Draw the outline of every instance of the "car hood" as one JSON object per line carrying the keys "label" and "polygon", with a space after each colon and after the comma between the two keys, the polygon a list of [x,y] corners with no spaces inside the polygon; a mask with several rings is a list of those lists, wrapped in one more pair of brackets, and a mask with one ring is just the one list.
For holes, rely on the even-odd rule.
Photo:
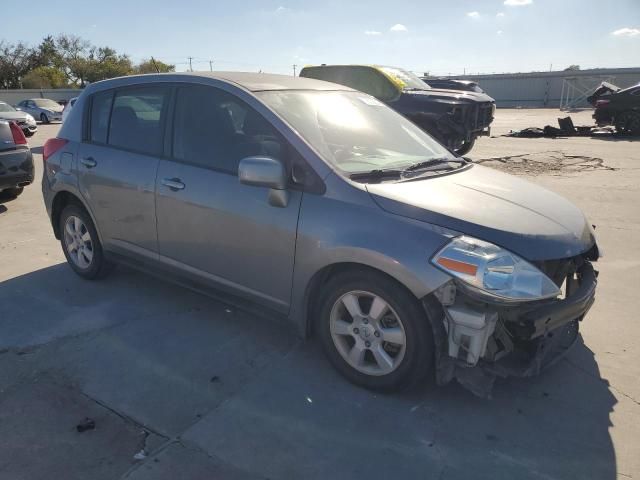
{"label": "car hood", "polygon": [[51,111],[56,113],[60,113],[63,111],[64,107],[59,105],[56,107],[36,107],[40,110],[42,110]]}
{"label": "car hood", "polygon": [[26,120],[26,113],[17,111],[15,112],[0,112],[0,119],[11,120]]}
{"label": "car hood", "polygon": [[458,173],[410,181],[365,185],[368,191],[379,206],[389,212],[444,227],[488,241],[503,247],[531,261],[557,259],[575,256],[588,250],[596,243],[591,228],[581,210],[559,195],[519,178],[485,167],[474,165],[468,169]]}
{"label": "car hood", "polygon": [[420,97],[429,97],[430,99],[463,101],[470,102],[494,102],[495,100],[487,94],[483,93],[456,90],[436,89],[431,89],[429,90],[417,90],[405,91],[403,93]]}

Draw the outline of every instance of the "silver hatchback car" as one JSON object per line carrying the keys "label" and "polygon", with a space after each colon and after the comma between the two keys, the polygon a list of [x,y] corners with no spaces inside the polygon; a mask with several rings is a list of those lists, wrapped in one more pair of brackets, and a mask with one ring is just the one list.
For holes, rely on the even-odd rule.
{"label": "silver hatchback car", "polygon": [[496,376],[531,376],[558,359],[578,338],[578,326],[595,300],[596,274],[591,263],[600,257],[592,228],[581,211],[562,197],[525,181],[454,156],[421,129],[371,96],[329,82],[275,75],[221,72],[133,76],[94,83],[84,90],[56,138],[48,140],[44,148],[43,194],[55,234],[72,269],[87,280],[102,277],[116,261],[126,263],[195,289],[264,308],[288,319],[301,336],[317,335],[331,363],[352,382],[375,390],[396,390],[421,382],[431,373],[440,385],[455,378],[478,395],[489,395]]}

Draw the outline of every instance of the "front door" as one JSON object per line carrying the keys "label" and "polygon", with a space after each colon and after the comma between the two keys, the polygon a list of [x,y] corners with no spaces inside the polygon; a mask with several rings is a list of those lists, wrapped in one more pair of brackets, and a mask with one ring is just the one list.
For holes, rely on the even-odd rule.
{"label": "front door", "polygon": [[283,208],[273,207],[267,202],[268,190],[240,184],[237,175],[239,160],[250,155],[266,155],[286,161],[287,149],[284,141],[266,120],[239,98],[216,88],[194,85],[177,88],[175,106],[172,159],[161,160],[157,177],[157,221],[160,258],[165,263],[189,273],[214,286],[265,304],[283,312],[287,312],[290,299],[298,215],[302,193],[291,190],[289,204]]}
{"label": "front door", "polygon": [[159,160],[164,148],[164,125],[169,99],[169,89],[155,86],[127,88],[97,93],[91,99],[90,127],[89,138],[81,145],[78,154],[79,181],[81,192],[91,209],[106,248],[124,254],[136,254],[148,257],[157,257],[157,244],[155,202],[155,183]]}

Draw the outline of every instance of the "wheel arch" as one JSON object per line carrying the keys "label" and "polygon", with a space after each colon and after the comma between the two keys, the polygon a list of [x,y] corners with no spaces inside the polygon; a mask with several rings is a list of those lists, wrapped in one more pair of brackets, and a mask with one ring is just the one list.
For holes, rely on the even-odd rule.
{"label": "wheel arch", "polygon": [[53,229],[56,239],[60,240],[61,236],[60,227],[60,216],[62,212],[67,205],[74,204],[84,209],[90,216],[100,240],[102,242],[102,238],[94,216],[91,211],[80,196],[68,190],[59,190],[52,199],[51,220]]}
{"label": "wheel arch", "polygon": [[417,300],[419,299],[415,292],[410,289],[402,280],[379,268],[362,263],[345,261],[333,263],[325,266],[316,272],[308,282],[304,292],[302,313],[303,317],[303,337],[308,338],[313,335],[315,321],[317,320],[316,315],[318,303],[322,297],[323,287],[333,278],[339,275],[349,272],[363,272],[363,274],[372,273],[378,274],[392,281],[408,292],[411,296]]}

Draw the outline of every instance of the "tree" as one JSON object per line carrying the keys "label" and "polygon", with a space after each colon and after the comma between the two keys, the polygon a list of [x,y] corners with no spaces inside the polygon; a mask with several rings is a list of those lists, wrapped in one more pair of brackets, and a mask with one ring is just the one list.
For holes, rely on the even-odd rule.
{"label": "tree", "polygon": [[66,77],[60,69],[52,66],[39,66],[27,73],[22,79],[22,84],[23,88],[64,88],[68,86]]}
{"label": "tree", "polygon": [[570,65],[570,66],[564,69],[564,71],[579,71],[581,66],[573,64],[575,65]]}
{"label": "tree", "polygon": [[139,64],[134,67],[134,73],[138,74],[159,73],[166,73],[175,71],[175,65],[166,64],[162,62],[151,57],[150,59],[146,59],[142,60]]}
{"label": "tree", "polygon": [[10,44],[0,40],[0,87],[7,88],[20,88],[21,78],[34,68],[38,66],[37,57],[34,50],[24,43]]}

